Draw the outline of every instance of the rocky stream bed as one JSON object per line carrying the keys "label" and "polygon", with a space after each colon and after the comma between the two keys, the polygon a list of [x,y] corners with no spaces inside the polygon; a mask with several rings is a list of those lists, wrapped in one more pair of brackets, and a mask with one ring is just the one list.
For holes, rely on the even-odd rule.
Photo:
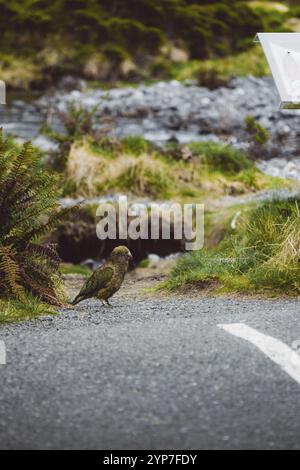
{"label": "rocky stream bed", "polygon": [[159,144],[174,140],[183,143],[191,141],[225,141],[236,147],[245,148],[249,145],[245,127],[245,118],[251,113],[270,133],[270,141],[264,148],[259,167],[268,174],[300,180],[300,110],[279,110],[279,98],[271,78],[260,79],[252,77],[231,79],[228,86],[212,90],[199,86],[191,80],[183,83],[175,81],[108,90],[96,89],[89,89],[84,81],[65,78],[57,88],[37,97],[32,96],[29,102],[19,97],[10,101],[8,105],[0,107],[0,121],[5,131],[11,133],[20,139],[33,139],[34,144],[46,151],[55,148],[55,143],[40,133],[41,126],[46,122],[56,130],[60,130],[62,125],[57,116],[57,111],[65,112],[71,102],[90,110],[98,106],[95,116],[95,127],[108,126],[100,120],[103,115],[112,117],[111,133],[116,136],[140,135]]}

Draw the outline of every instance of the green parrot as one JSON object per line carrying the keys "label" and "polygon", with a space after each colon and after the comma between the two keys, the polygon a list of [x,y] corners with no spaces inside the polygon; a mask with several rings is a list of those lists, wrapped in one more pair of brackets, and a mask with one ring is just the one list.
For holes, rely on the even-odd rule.
{"label": "green parrot", "polygon": [[129,250],[126,246],[119,246],[114,248],[105,264],[99,267],[90,277],[83,286],[79,293],[71,303],[75,305],[86,299],[94,297],[105,302],[110,305],[108,299],[114,295],[120,288],[124,279],[125,275],[128,270],[129,262],[132,258],[132,256]]}

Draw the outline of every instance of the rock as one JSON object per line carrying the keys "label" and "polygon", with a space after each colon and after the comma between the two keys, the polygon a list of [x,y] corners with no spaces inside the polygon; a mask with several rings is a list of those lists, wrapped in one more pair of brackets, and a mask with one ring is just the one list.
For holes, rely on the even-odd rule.
{"label": "rock", "polygon": [[87,267],[93,270],[94,265],[95,261],[93,259],[89,258],[85,260],[80,263],[80,266],[85,267]]}
{"label": "rock", "polygon": [[81,266],[86,267],[87,267],[93,271],[94,271],[100,267],[104,262],[104,260],[100,261],[95,260],[90,258],[88,258],[80,263]]}
{"label": "rock", "polygon": [[211,101],[211,99],[207,97],[205,97],[201,99],[201,105],[207,107],[210,105]]}
{"label": "rock", "polygon": [[152,263],[157,263],[160,259],[160,257],[156,254],[149,254],[148,256],[148,260]]}
{"label": "rock", "polygon": [[276,126],[276,132],[279,138],[285,137],[291,134],[291,130],[290,126],[283,122],[278,122]]}
{"label": "rock", "polygon": [[279,159],[281,158],[274,158],[267,161],[261,161],[257,163],[258,168],[262,171],[271,176],[276,177],[283,177],[289,179],[296,180],[300,181],[300,159],[295,158],[295,159],[289,161],[285,158]]}
{"label": "rock", "polygon": [[284,171],[289,172],[297,170],[297,167],[295,163],[293,162],[289,162],[285,168]]}
{"label": "rock", "polygon": [[38,136],[32,140],[32,144],[37,147],[41,150],[45,152],[47,152],[54,151],[58,149],[58,144],[54,142],[50,139],[44,136],[40,135]]}
{"label": "rock", "polygon": [[73,90],[81,90],[85,88],[86,86],[86,81],[72,76],[65,76],[60,80],[58,84],[58,88],[66,92],[69,92]]}

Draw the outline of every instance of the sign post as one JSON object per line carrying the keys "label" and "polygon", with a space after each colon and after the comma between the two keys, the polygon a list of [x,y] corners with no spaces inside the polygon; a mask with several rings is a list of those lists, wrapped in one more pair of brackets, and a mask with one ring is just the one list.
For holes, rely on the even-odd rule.
{"label": "sign post", "polygon": [[254,41],[261,43],[272,73],[281,101],[281,109],[300,109],[300,33],[257,33]]}
{"label": "sign post", "polygon": [[0,103],[1,105],[6,104],[6,90],[5,81],[4,83],[1,79],[0,81]]}

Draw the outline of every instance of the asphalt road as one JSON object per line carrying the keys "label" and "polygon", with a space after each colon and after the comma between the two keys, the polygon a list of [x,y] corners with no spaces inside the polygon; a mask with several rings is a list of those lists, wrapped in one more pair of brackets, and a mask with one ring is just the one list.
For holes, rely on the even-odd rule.
{"label": "asphalt road", "polygon": [[0,339],[6,343],[7,363],[0,366],[1,380],[0,413],[0,449],[7,449],[208,449],[283,449],[287,448],[300,449],[300,384],[255,345],[226,331],[217,325],[237,323],[244,324],[281,341],[290,347],[294,341],[300,340],[299,301],[238,300],[214,298],[156,299],[131,299],[119,297],[114,300],[114,309],[103,308],[95,300],[79,304],[77,309],[54,317],[47,317],[17,325],[0,327]]}

